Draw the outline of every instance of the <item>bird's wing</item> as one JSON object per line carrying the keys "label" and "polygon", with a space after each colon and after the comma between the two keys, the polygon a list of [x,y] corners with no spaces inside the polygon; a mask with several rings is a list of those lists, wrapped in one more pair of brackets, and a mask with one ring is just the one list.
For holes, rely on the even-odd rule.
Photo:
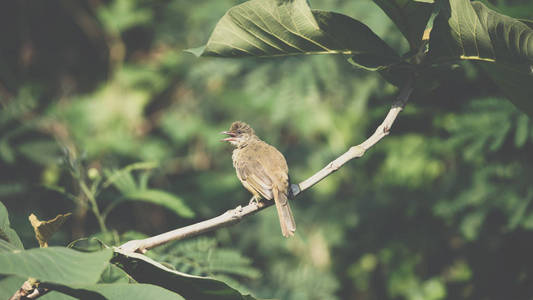
{"label": "bird's wing", "polygon": [[271,174],[271,179],[273,186],[277,187],[278,191],[287,194],[287,190],[289,185],[288,168],[286,161],[283,155],[274,147],[263,142],[262,146],[264,150],[262,151],[263,155],[257,158],[260,164],[265,167],[267,174]]}
{"label": "bird's wing", "polygon": [[240,159],[236,166],[236,170],[241,180],[247,183],[256,191],[263,197],[269,200],[273,198],[272,189],[272,181],[270,177],[266,171],[264,167],[254,156],[249,156],[244,159]]}

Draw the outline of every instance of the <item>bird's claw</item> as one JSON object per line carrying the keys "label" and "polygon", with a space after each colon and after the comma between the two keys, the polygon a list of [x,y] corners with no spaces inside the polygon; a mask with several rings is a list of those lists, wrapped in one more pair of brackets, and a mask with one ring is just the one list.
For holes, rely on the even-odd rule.
{"label": "bird's claw", "polygon": [[255,196],[249,201],[249,205],[255,204],[253,205],[259,206],[260,204],[259,205],[259,201],[258,197],[255,197]]}

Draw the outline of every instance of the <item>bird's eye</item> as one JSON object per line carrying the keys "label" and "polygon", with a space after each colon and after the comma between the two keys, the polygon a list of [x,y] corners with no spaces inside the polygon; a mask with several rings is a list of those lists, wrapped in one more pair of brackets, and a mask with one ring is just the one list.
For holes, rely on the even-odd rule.
{"label": "bird's eye", "polygon": [[237,130],[237,134],[241,134],[243,132],[241,130]]}

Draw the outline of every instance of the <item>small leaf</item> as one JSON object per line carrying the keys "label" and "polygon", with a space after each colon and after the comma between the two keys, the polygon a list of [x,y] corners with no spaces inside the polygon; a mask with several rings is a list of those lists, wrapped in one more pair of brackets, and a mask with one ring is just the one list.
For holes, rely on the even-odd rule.
{"label": "small leaf", "polygon": [[494,138],[492,142],[489,146],[489,150],[492,151],[496,151],[501,148],[509,131],[510,130],[512,125],[511,122],[506,122],[508,123],[503,124],[495,130],[494,134]]}
{"label": "small leaf", "polygon": [[200,57],[203,53],[205,51],[205,47],[207,46],[199,46],[201,47],[192,48],[184,50],[184,51],[192,54],[196,56],[196,57]]}
{"label": "small leaf", "polygon": [[164,191],[160,190],[150,189],[144,190],[138,190],[124,195],[124,200],[137,201],[141,201],[160,205],[165,207],[169,209],[179,215],[185,218],[190,218],[194,217],[194,213],[185,203],[182,199],[174,195]]}
{"label": "small leaf", "polygon": [[107,177],[108,177],[104,184],[103,183],[104,188],[105,188],[116,182],[114,181],[121,180],[122,175],[123,176],[127,173],[131,173],[131,171],[138,170],[150,170],[155,168],[158,167],[158,163],[154,162],[137,162],[139,163],[134,163],[127,166],[119,170],[113,172],[106,170],[105,171]]}
{"label": "small leaf", "polygon": [[528,137],[529,129],[529,119],[526,114],[522,114],[518,117],[516,130],[515,135],[515,146],[519,148],[523,146],[526,142]]}
{"label": "small leaf", "polygon": [[464,217],[460,225],[460,230],[466,240],[471,241],[476,239],[483,224],[486,218],[486,212],[484,211],[481,210],[471,213]]}
{"label": "small leaf", "polygon": [[99,279],[102,272],[108,264],[113,252],[109,249],[90,253],[85,253],[61,247],[50,247],[46,248],[39,248],[27,250],[10,252],[0,252],[0,274],[16,275],[22,277],[30,277],[35,278],[42,282],[49,282],[68,285],[71,284],[87,284],[96,283]]}
{"label": "small leaf", "polygon": [[38,240],[40,247],[48,247],[48,241],[51,237],[60,227],[67,219],[71,214],[71,213],[57,215],[54,219],[46,221],[41,221],[32,213],[29,217],[30,222],[35,232],[36,239]]}
{"label": "small leaf", "polygon": [[112,173],[106,170],[105,173],[109,178],[103,186],[106,187],[108,186],[108,183],[111,184],[119,190],[123,194],[129,193],[138,189],[137,183],[136,183],[131,171],[127,170],[122,170]]}
{"label": "small leaf", "polygon": [[195,276],[179,272],[168,268],[146,256],[136,253],[129,253],[118,248],[114,248],[115,256],[112,262],[122,268],[134,279],[139,282],[157,285],[180,294],[187,299],[231,300],[236,299],[241,299],[252,300],[256,298],[249,295],[244,295],[224,282],[207,277]]}
{"label": "small leaf", "polygon": [[[13,247],[16,249],[24,249],[23,245],[20,239],[15,231],[11,228],[6,207],[0,201],[0,239],[8,243],[4,243],[4,247],[0,243],[0,251],[2,251],[2,248],[8,247]],[[12,245],[11,246],[5,245],[6,244]]]}
{"label": "small leaf", "polygon": [[8,142],[8,139],[4,138],[0,140],[0,158],[6,162],[8,163],[12,163],[15,162],[15,155],[11,147]]}
{"label": "small leaf", "polygon": [[[37,163],[45,165],[52,165],[56,163],[63,156],[62,152],[56,141],[50,140],[34,140],[22,144],[17,147],[18,151],[27,158]],[[39,151],[35,151],[35,149],[39,149]]]}

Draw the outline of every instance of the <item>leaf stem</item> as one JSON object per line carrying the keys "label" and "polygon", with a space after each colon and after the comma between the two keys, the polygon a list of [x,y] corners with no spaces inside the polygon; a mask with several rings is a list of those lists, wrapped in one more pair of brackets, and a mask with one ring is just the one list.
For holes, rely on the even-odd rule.
{"label": "leaf stem", "polygon": [[105,224],[105,219],[103,215],[101,214],[99,209],[95,198],[94,195],[83,180],[82,181],[81,179],[79,184],[81,189],[91,204],[91,208],[98,222],[100,229],[103,233],[108,231]]}

